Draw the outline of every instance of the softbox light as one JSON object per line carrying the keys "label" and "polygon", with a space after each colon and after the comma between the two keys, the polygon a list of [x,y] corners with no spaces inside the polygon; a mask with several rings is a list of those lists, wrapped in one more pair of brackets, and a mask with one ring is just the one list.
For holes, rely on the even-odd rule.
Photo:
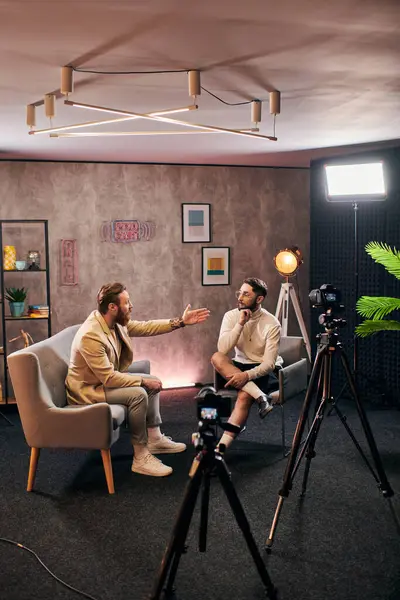
{"label": "softbox light", "polygon": [[333,202],[381,201],[386,199],[386,189],[383,164],[382,162],[372,162],[368,163],[344,164],[335,164],[325,165],[326,197],[328,201]]}

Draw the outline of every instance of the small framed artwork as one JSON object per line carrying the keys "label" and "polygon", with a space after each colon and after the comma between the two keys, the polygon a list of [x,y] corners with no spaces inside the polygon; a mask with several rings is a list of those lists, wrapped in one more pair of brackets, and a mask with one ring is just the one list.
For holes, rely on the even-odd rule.
{"label": "small framed artwork", "polygon": [[211,205],[204,203],[197,204],[193,203],[182,204],[182,242],[186,243],[201,242],[211,242]]}
{"label": "small framed artwork", "polygon": [[202,285],[230,285],[230,247],[202,247]]}

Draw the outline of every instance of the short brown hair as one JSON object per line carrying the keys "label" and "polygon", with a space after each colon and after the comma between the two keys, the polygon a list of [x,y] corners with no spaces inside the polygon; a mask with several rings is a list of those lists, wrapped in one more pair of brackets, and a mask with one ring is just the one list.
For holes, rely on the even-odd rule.
{"label": "short brown hair", "polygon": [[97,301],[98,309],[101,314],[106,314],[108,311],[108,307],[110,303],[115,303],[113,304],[119,305],[119,294],[126,290],[126,286],[117,282],[105,284],[100,289],[97,295]]}
{"label": "short brown hair", "polygon": [[248,278],[246,278],[242,283],[250,285],[257,296],[263,296],[264,298],[267,297],[268,290],[267,285],[264,281],[258,278],[252,277]]}

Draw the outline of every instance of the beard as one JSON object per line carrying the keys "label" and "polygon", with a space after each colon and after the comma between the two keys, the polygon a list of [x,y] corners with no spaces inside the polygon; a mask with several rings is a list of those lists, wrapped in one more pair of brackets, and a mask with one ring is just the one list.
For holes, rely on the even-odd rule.
{"label": "beard", "polygon": [[130,313],[125,313],[120,309],[122,308],[118,307],[118,312],[115,320],[116,322],[117,323],[122,326],[126,326],[128,323],[130,319]]}
{"label": "beard", "polygon": [[259,307],[259,304],[257,304],[257,298],[255,298],[251,304],[247,305],[244,304],[240,302],[238,302],[238,309],[241,310],[249,310],[253,312]]}

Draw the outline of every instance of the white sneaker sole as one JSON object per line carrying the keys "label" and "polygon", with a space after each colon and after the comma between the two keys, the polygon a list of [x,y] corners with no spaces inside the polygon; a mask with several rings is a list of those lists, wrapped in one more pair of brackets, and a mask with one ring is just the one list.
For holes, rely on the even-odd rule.
{"label": "white sneaker sole", "polygon": [[139,466],[134,467],[133,465],[131,469],[133,473],[156,477],[163,477],[168,476],[172,474],[173,470],[172,468],[169,470],[157,472],[148,470]]}
{"label": "white sneaker sole", "polygon": [[186,451],[187,447],[180,448],[174,449],[176,448],[158,448],[156,447],[152,448],[152,447],[148,445],[148,449],[153,455],[160,454],[171,454],[180,453]]}

